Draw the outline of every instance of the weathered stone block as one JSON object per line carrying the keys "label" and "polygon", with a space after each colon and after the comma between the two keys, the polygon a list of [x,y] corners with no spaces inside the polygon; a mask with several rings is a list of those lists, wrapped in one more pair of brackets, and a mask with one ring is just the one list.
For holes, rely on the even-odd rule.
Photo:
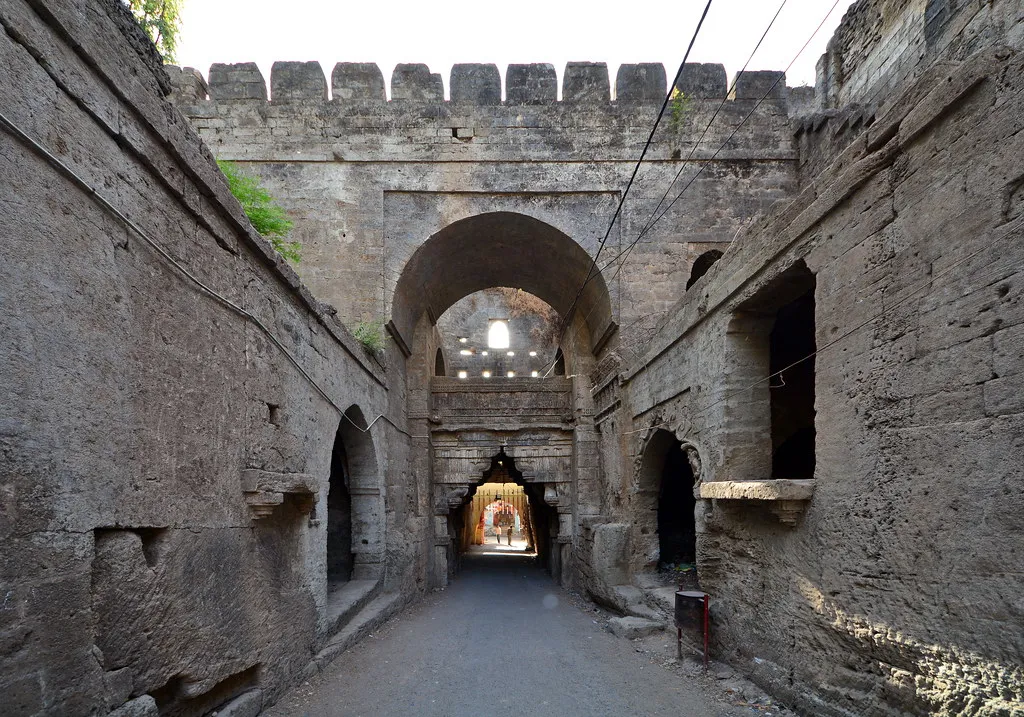
{"label": "weathered stone block", "polygon": [[440,75],[436,73],[431,73],[427,65],[423,64],[401,63],[396,66],[391,79],[391,100],[406,100],[428,102],[444,102],[443,85]]}
{"label": "weathered stone block", "polygon": [[593,567],[610,585],[629,583],[628,555],[629,539],[629,526],[622,523],[608,523],[599,525],[594,528],[593,549]]}
{"label": "weathered stone block", "polygon": [[716,98],[724,98],[728,90],[727,75],[723,64],[716,63],[686,63],[679,79],[675,87],[688,97],[697,99]]}
{"label": "weathered stone block", "polygon": [[271,99],[274,103],[304,101],[326,101],[328,97],[327,83],[319,62],[314,61],[310,62],[279,61],[273,64],[271,72]]}
{"label": "weathered stone block", "polygon": [[510,64],[507,69],[506,76],[506,100],[508,104],[533,104],[557,101],[557,76],[553,65],[545,63],[535,64]]}
{"label": "weathered stone block", "polygon": [[108,717],[158,717],[159,713],[157,707],[155,699],[149,695],[143,695],[126,703],[117,709],[109,713]]}
{"label": "weathered stone block", "polygon": [[786,100],[788,96],[788,89],[786,85],[785,73],[781,71],[748,71],[739,73],[735,80],[734,99],[741,100],[759,100],[767,95],[767,99]]}
{"label": "weathered stone block", "polygon": [[666,626],[662,623],[634,616],[628,616],[626,617],[617,617],[610,619],[608,625],[611,632],[617,636],[629,639],[633,639],[645,637],[663,631]]}
{"label": "weathered stone block", "polygon": [[615,86],[616,100],[620,102],[651,102],[664,100],[667,84],[665,67],[660,63],[643,63],[639,64],[621,64],[617,72]]}
{"label": "weathered stone block", "polygon": [[237,697],[218,709],[213,713],[213,717],[258,717],[263,707],[263,691],[260,689],[253,689]]}
{"label": "weathered stone block", "polygon": [[485,105],[495,105],[501,103],[501,80],[497,66],[493,64],[459,63],[452,66],[450,78],[450,97],[452,102],[463,103],[471,103]]}
{"label": "weathered stone block", "polygon": [[333,99],[345,101],[350,100],[386,100],[385,87],[382,72],[376,63],[350,63],[346,62],[336,64],[332,72],[331,82],[332,94]]}
{"label": "weathered stone block", "polygon": [[229,64],[215,63],[210,67],[208,82],[209,96],[216,100],[267,99],[267,90],[265,80],[256,63],[245,63]]}
{"label": "weathered stone block", "polygon": [[204,78],[194,67],[180,67],[173,65],[165,65],[164,69],[171,85],[171,100],[176,103],[189,104],[208,99],[209,88]]}
{"label": "weathered stone block", "polygon": [[606,63],[576,62],[568,62],[563,77],[562,99],[569,102],[582,101],[605,102],[610,101],[610,86],[608,72]]}

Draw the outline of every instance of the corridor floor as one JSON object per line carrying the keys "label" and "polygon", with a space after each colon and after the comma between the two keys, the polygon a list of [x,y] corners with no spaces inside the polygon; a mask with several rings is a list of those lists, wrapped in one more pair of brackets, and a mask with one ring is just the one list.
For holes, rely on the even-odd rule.
{"label": "corridor floor", "polygon": [[605,632],[587,613],[571,604],[566,595],[534,562],[530,556],[499,555],[494,545],[480,546],[465,556],[462,573],[443,591],[430,594],[334,661],[320,676],[286,694],[265,716],[332,716],[487,717],[495,714],[522,717],[586,717],[630,715],[667,715],[693,717],[736,715],[732,707],[706,698],[696,681],[650,663],[633,649],[632,643]]}

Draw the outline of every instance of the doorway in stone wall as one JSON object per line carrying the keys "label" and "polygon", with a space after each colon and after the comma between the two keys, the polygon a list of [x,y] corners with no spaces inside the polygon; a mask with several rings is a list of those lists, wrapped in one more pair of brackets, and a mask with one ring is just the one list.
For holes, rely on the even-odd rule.
{"label": "doorway in stone wall", "polygon": [[[452,574],[457,571],[463,557],[469,554],[482,554],[493,557],[529,556],[553,573],[558,570],[552,560],[559,528],[557,511],[545,502],[543,486],[526,482],[516,467],[514,459],[502,450],[496,454],[478,484],[470,488],[462,505],[452,510],[448,518],[452,553],[449,557],[449,564]],[[509,532],[512,538],[509,544]]]}
{"label": "doorway in stone wall", "polygon": [[685,571],[694,567],[696,559],[696,532],[694,516],[695,500],[693,493],[694,476],[680,441],[674,441],[665,458],[662,473],[658,500],[657,519],[659,546],[659,569],[663,571]]}
{"label": "doorway in stone wall", "polygon": [[634,570],[658,578],[658,582],[696,586],[696,525],[694,516],[696,501],[693,492],[695,477],[687,452],[687,447],[670,431],[659,429],[652,433],[646,444],[640,468],[637,496],[637,509],[633,532]]}
{"label": "doorway in stone wall", "polygon": [[351,579],[354,563],[354,555],[352,547],[352,520],[351,475],[341,427],[336,434],[332,452],[327,503],[327,585],[328,593],[336,590]]}

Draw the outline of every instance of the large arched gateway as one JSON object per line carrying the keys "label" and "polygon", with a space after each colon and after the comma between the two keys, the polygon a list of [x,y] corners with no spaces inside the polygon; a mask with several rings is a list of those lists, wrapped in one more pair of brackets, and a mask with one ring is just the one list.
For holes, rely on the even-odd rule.
{"label": "large arched gateway", "polygon": [[[560,576],[571,559],[571,540],[576,519],[597,511],[598,480],[590,378],[599,357],[613,344],[616,326],[609,289],[591,254],[565,233],[547,223],[521,213],[493,212],[458,220],[433,235],[413,253],[396,283],[388,329],[406,354],[410,426],[423,444],[421,474],[430,476],[429,494],[432,500],[434,551],[431,561],[431,581],[443,585],[452,570],[457,549],[451,538],[461,526],[461,510],[499,454],[516,467],[516,478],[550,515],[539,535],[538,551],[554,575]],[[514,322],[508,344],[503,316],[474,313],[477,322],[490,321],[493,325],[459,329],[461,345],[442,334],[455,328],[439,319],[463,298],[494,287],[526,292],[552,308],[554,330],[548,350],[552,359],[526,372],[492,360],[483,371],[462,370],[448,376],[436,375],[437,352],[446,345],[457,346],[466,357],[497,352],[511,361],[517,349],[536,356],[529,337],[517,334]],[[466,338],[478,329],[495,336],[493,321],[500,321],[501,346],[473,343]],[[555,370],[556,357],[563,357],[564,370]]]}

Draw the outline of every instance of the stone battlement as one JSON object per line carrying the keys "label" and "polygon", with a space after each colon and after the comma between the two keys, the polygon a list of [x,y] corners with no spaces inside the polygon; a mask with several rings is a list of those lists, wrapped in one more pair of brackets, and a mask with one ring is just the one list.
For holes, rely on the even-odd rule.
{"label": "stone battlement", "polygon": [[[269,87],[256,63],[212,64],[207,80],[193,68],[166,67],[177,98],[187,102],[208,99],[220,101],[261,100],[277,104],[303,102],[387,102],[383,73],[375,63],[336,63],[329,82],[319,62],[279,61],[272,65]],[[546,63],[507,65],[504,102],[501,76],[495,64],[462,63],[453,65],[449,81],[450,103],[484,105],[537,105],[557,102],[558,83],[554,65]],[[667,73],[661,63],[621,64],[612,86],[606,62],[569,62],[563,71],[561,103],[611,103],[616,103],[661,103],[667,91]],[[391,102],[445,103],[441,74],[431,72],[426,63],[397,64],[391,78]],[[688,63],[676,87],[687,96],[696,99],[725,98],[730,91],[725,68],[721,64]],[[737,76],[731,99],[759,99],[770,92],[769,99],[785,101],[790,96],[783,71],[747,71]]]}

